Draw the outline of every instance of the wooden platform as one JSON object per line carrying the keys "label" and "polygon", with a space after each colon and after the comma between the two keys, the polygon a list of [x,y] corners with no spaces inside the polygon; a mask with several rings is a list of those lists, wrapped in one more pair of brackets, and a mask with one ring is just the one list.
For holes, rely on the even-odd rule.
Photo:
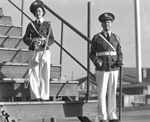
{"label": "wooden platform", "polygon": [[[51,118],[57,118],[61,119],[69,117],[81,117],[96,116],[96,105],[97,101],[73,102],[58,101],[56,102],[0,102],[0,105],[2,105],[1,109],[5,110],[9,115],[9,121],[15,120],[15,122],[18,122],[18,119],[21,119],[21,122],[42,122],[43,119],[47,119],[47,120]],[[90,122],[90,120],[86,121],[89,122]]]}
{"label": "wooden platform", "polygon": [[[0,95],[1,99],[0,101],[29,101],[30,95],[30,93],[29,86],[26,90],[24,87],[24,83],[2,83],[4,84],[0,84]],[[57,97],[63,97],[63,98],[65,97],[71,101],[71,100],[74,101],[78,100],[78,81],[51,81],[50,84],[50,97],[54,97],[53,98],[54,101]]]}

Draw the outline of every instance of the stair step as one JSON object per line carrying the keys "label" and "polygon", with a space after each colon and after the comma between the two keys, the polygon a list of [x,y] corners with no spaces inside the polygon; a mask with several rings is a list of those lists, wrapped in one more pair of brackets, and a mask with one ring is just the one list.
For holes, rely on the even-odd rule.
{"label": "stair step", "polygon": [[[2,83],[0,85],[0,98],[5,97],[30,97],[30,91],[29,87],[25,88],[24,85],[24,79],[18,79],[9,78],[5,79],[1,79],[4,81],[5,80],[10,81],[8,80],[17,81],[21,81],[23,82],[12,83],[14,82]],[[78,95],[78,83],[80,82],[76,81],[51,81],[50,84],[50,96],[73,96],[77,97]]]}
{"label": "stair step", "polygon": [[[11,83],[18,84],[22,84],[26,82],[27,81],[29,80],[26,78],[1,78],[0,80],[0,84],[13,84]],[[76,84],[80,82],[78,81],[73,81],[69,80],[71,81],[61,80],[51,80],[50,83],[53,84],[62,84],[66,83],[71,84]]]}
{"label": "stair step", "polygon": [[0,57],[0,62],[14,62],[23,63],[27,63],[28,59],[28,49],[23,49],[9,48],[0,48],[0,53],[1,59]]}
{"label": "stair step", "polygon": [[[19,63],[8,62],[4,63],[0,63],[0,69],[1,67],[0,74],[0,78],[26,78],[28,73],[28,63]],[[50,75],[51,79],[56,79],[60,78],[61,72],[61,66],[59,65],[51,65],[51,71]]]}
{"label": "stair step", "polygon": [[21,49],[19,48],[23,49],[27,49],[28,48],[27,45],[26,46],[22,39],[22,37],[10,36],[6,36],[0,35],[0,47],[12,48],[16,48]]}
{"label": "stair step", "polygon": [[27,76],[28,70],[28,64],[26,63],[16,63],[9,62],[5,63],[0,63],[0,68],[1,68],[0,72],[1,70],[0,74],[0,78],[8,78],[6,77],[19,78],[20,77],[25,78]]}
{"label": "stair step", "polygon": [[0,35],[11,36],[20,36],[21,38],[22,34],[22,27],[17,26],[9,25],[0,24]]}
{"label": "stair step", "polygon": [[0,24],[11,25],[12,25],[12,20],[10,16],[2,16],[4,15],[0,16]]}
{"label": "stair step", "polygon": [[3,14],[3,11],[1,7],[0,9],[0,16],[4,15]]}
{"label": "stair step", "polygon": [[24,83],[24,82],[29,80],[25,78],[1,78],[0,80],[0,84],[5,84],[9,83],[7,84],[12,83]]}

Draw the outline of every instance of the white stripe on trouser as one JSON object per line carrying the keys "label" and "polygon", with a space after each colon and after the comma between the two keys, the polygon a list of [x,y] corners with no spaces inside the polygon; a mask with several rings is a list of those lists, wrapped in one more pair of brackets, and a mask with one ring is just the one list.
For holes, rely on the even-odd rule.
{"label": "white stripe on trouser", "polygon": [[[118,71],[107,71],[109,72],[101,71],[97,71],[96,69],[96,75],[97,87],[98,97],[98,101],[97,108],[98,118],[101,119],[107,120],[108,119],[112,120],[113,119],[117,119],[116,112],[115,114],[116,110],[116,93],[118,77]],[[108,92],[108,98],[106,102],[106,95]]]}
{"label": "white stripe on trouser", "polygon": [[[28,76],[29,74],[30,88],[30,95],[31,99],[36,99],[40,98],[46,100],[50,99],[49,98],[49,89],[50,83],[49,85],[50,75],[50,51],[48,50],[46,50],[45,53],[44,59],[45,58],[44,62],[41,61],[35,61],[35,57],[33,60],[33,56],[34,52],[33,51],[29,51],[29,71]],[[39,51],[41,52],[36,52],[35,55],[36,59],[39,59],[40,60],[40,58],[43,53],[43,51]]]}

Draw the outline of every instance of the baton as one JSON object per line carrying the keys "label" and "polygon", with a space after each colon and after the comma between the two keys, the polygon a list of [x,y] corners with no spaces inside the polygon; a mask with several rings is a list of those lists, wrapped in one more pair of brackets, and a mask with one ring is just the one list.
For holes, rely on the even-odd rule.
{"label": "baton", "polygon": [[119,76],[119,121],[121,122],[122,118],[122,66],[120,66],[119,70],[120,69],[119,74],[120,78]]}

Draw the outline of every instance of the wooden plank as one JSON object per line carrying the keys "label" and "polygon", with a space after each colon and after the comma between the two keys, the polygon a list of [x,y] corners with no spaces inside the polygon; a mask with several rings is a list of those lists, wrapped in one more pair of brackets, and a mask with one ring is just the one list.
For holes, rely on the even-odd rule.
{"label": "wooden plank", "polygon": [[4,103],[0,103],[2,106],[3,104],[3,109],[10,115],[9,120],[10,121],[14,120],[17,122],[19,118],[23,122],[41,122],[44,117],[44,119],[53,118],[60,119],[60,118],[77,117],[81,117],[86,116],[84,117],[92,116],[96,116],[97,106],[97,101],[78,102],[64,102],[60,101],[62,102],[22,102],[10,103],[12,102]]}
{"label": "wooden plank", "polygon": [[[78,81],[74,81],[62,82],[53,82],[53,80],[50,84],[50,96],[57,96],[55,97],[59,96],[57,97],[66,96],[74,96],[78,97]],[[9,83],[5,84],[0,84],[0,97],[30,97],[30,91],[29,86],[26,90],[24,87],[24,84],[22,83],[15,84],[11,83],[7,84]]]}
{"label": "wooden plank", "polygon": [[23,63],[27,63],[28,59],[28,50],[26,49],[22,50],[24,49],[20,49],[6,48],[0,48],[0,53],[1,59],[0,57],[0,62],[12,62]]}
{"label": "wooden plank", "polygon": [[4,24],[11,25],[12,24],[12,20],[10,16],[0,16],[0,24]]}
{"label": "wooden plank", "polygon": [[13,48],[23,49],[27,49],[28,48],[27,45],[26,46],[24,42],[23,42],[21,37],[9,36],[0,36],[0,47]]}
{"label": "wooden plank", "polygon": [[[82,109],[81,105],[82,107],[82,102],[79,102],[78,106],[76,101],[76,103],[73,103],[75,102],[69,103],[70,104],[72,104],[72,106],[70,105],[65,105],[63,104],[68,104],[64,102],[52,102],[42,103],[42,102],[37,103],[29,102],[30,105],[27,105],[26,108],[25,108],[25,104],[28,104],[26,103],[22,103],[24,105],[21,107],[19,107],[21,105],[18,105],[18,109],[17,107],[14,107],[18,104],[21,104],[21,103],[13,103],[9,102],[8,104],[6,103],[1,102],[0,104],[3,105],[2,109],[10,115],[9,119],[10,121],[14,119],[17,122],[19,117],[21,118],[22,122],[26,122],[23,118],[26,116],[26,117],[29,117],[26,119],[29,119],[30,115],[29,116],[27,115],[30,114],[30,110],[30,106],[34,106],[35,103],[35,112],[33,109],[32,112],[36,115],[31,115],[31,119],[28,122],[42,122],[43,118],[41,118],[45,115],[42,115],[42,112],[50,112],[47,110],[43,111],[44,107],[43,109],[42,106],[41,104],[47,104],[47,108],[46,109],[54,108],[56,109],[53,111],[49,111],[52,113],[46,113],[45,118],[44,117],[45,122],[49,122],[50,118],[52,118],[57,117],[59,120],[59,115],[60,117],[60,119],[64,119],[68,120],[66,122],[69,122],[68,119],[72,117],[70,116],[63,116],[62,118],[62,115],[68,115],[68,108],[65,107],[70,107],[70,111],[71,109],[73,110],[69,112],[72,113],[69,115],[73,115],[73,111],[74,113],[76,109],[73,108],[75,107],[81,110],[76,112],[82,113],[84,113],[80,115],[82,115],[89,118],[93,116],[96,116],[96,112],[97,108],[96,109],[97,103],[96,105],[97,101],[88,101],[87,103],[85,102]],[[150,106],[143,106],[139,107],[133,107],[123,108],[122,112],[122,121],[120,122],[149,122],[150,118],[150,114],[149,116],[150,110]],[[59,107],[56,108],[51,104],[57,105],[55,106],[62,104],[62,105],[59,109]],[[90,109],[92,111],[89,111],[88,109],[87,113],[85,113],[86,107]],[[38,113],[39,111],[40,116],[38,115],[36,113],[37,113],[36,109],[37,110],[39,110]],[[37,109],[36,106],[40,105],[39,106],[41,105],[41,107],[38,108],[40,109]],[[26,112],[24,116],[24,111],[29,108],[29,111],[26,110]],[[90,113],[91,112],[91,116],[88,116]],[[76,120],[72,120],[75,122],[76,122]],[[63,109],[63,105],[65,106],[64,107],[64,109]],[[64,112],[61,112],[62,109]],[[95,122],[94,120],[93,118],[93,122]],[[75,117],[78,117],[78,113],[77,116]],[[53,114],[57,113],[56,114],[56,115]],[[46,115],[50,114],[49,115],[49,116]],[[60,122],[62,122],[61,121],[57,121]],[[58,109],[58,114],[57,112]],[[67,114],[62,114],[65,113]],[[17,110],[17,114],[16,112]],[[20,111],[20,115],[19,113]],[[37,115],[37,117],[35,116]],[[87,105],[88,104],[90,105]],[[82,112],[83,111],[85,112]],[[11,114],[12,113],[14,114]],[[52,114],[52,117],[51,116]],[[66,121],[63,121],[64,122]]]}
{"label": "wooden plank", "polygon": [[[28,73],[28,64],[26,63],[0,63],[0,78],[26,78]],[[56,78],[56,79],[60,78],[61,72],[60,73],[61,69],[61,66],[59,65],[53,66],[55,65],[51,65],[51,75],[50,73],[51,80]]]}
{"label": "wooden plank", "polygon": [[17,63],[19,64],[15,63],[16,64],[13,63],[11,64],[0,64],[0,78],[25,78],[27,75],[28,68],[28,64],[21,64]]}
{"label": "wooden plank", "polygon": [[20,36],[21,38],[22,34],[22,27],[17,26],[9,25],[0,24],[0,35],[4,35],[15,36]]}

